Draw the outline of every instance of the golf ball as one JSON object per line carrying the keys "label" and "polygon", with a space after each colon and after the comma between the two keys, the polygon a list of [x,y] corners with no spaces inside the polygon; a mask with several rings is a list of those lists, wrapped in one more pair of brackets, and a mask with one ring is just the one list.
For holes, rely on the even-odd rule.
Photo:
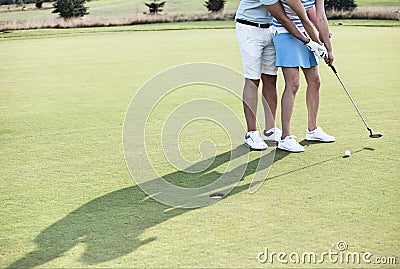
{"label": "golf ball", "polygon": [[351,154],[350,150],[346,150],[345,152],[345,156],[349,157]]}

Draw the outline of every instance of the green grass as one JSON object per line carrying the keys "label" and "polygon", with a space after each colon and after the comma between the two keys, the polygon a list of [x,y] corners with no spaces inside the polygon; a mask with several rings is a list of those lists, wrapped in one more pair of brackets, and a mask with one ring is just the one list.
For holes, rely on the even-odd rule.
{"label": "green grass", "polygon": [[356,4],[361,7],[367,6],[371,6],[384,7],[382,6],[391,7],[400,7],[400,1],[398,0],[383,0],[379,1],[375,0],[355,0]]}
{"label": "green grass", "polygon": [[[199,21],[197,22],[184,22],[162,23],[147,24],[128,26],[97,27],[66,29],[46,29],[5,31],[0,33],[0,39],[11,39],[20,38],[24,39],[31,38],[57,37],[64,36],[71,36],[87,34],[116,33],[142,31],[160,31],[181,30],[204,29],[234,29],[236,24],[232,21]],[[340,22],[344,26],[354,26],[377,27],[400,27],[400,21],[376,20],[330,20],[329,23],[332,26],[337,26]]]}
{"label": "green grass", "polygon": [[374,27],[399,27],[400,25],[400,21],[380,20],[368,20],[344,19],[342,20],[329,20],[329,25],[333,26],[341,24],[343,26],[355,26]]}
{"label": "green grass", "polygon": [[[196,22],[183,22],[161,23],[147,24],[128,26],[99,27],[63,29],[49,29],[27,30],[21,30],[0,32],[0,39],[29,38],[58,37],[63,36],[72,36],[84,34],[118,33],[124,32],[147,31],[159,31],[180,30],[203,29],[232,29],[236,26],[234,21],[200,21]],[[397,25],[394,20],[394,25]],[[390,26],[392,24],[386,24]]]}
{"label": "green grass", "polygon": [[[398,107],[400,83],[398,78],[400,27],[345,27],[333,26],[332,31],[338,71],[374,131],[384,133],[384,138],[372,140],[336,78],[326,66],[321,66],[322,86],[319,122],[329,132],[337,137],[337,142],[330,144],[306,144],[306,152],[299,154],[276,153],[275,162],[265,184],[252,196],[247,191],[259,155],[255,152],[250,154],[251,162],[241,183],[228,197],[213,205],[195,210],[171,209],[146,197],[133,182],[126,168],[121,145],[122,124],[130,100],[145,81],[169,67],[190,62],[210,62],[222,64],[240,71],[241,61],[233,29],[162,31],[124,31],[120,28],[73,30],[54,30],[58,35],[46,34],[53,31],[22,31],[16,36],[0,40],[0,164],[0,199],[2,206],[0,213],[0,266],[64,268],[89,267],[95,268],[126,267],[197,267],[222,268],[289,267],[277,264],[258,264],[256,255],[266,247],[273,252],[314,251],[320,253],[332,248],[331,244],[343,239],[348,243],[350,251],[369,252],[381,256],[399,256],[400,200],[399,190]],[[306,124],[304,80],[297,96],[291,130],[303,141]],[[188,146],[197,143],[204,133],[195,131],[209,126],[201,121],[183,133],[183,150],[189,160],[196,160],[199,154]],[[201,92],[199,88],[195,95],[225,101],[243,121],[241,101],[218,91]],[[168,166],[158,166],[159,172],[172,181],[185,181],[185,176]],[[227,140],[212,135],[217,146],[218,160],[226,161]],[[184,102],[196,88],[185,93],[183,88],[174,95],[171,104]],[[218,167],[209,172],[208,181],[221,171]],[[350,158],[341,158],[346,148],[354,152]],[[169,106],[160,106],[160,115],[171,110]],[[156,162],[163,163],[163,156],[152,154]],[[379,268],[383,266],[362,264],[353,266]],[[157,137],[159,129],[151,128],[149,132]],[[280,75],[279,89],[282,94],[283,81]],[[243,136],[243,130],[238,130],[233,136]],[[327,263],[324,267],[344,267]],[[196,134],[191,140],[184,136],[188,134]]]}

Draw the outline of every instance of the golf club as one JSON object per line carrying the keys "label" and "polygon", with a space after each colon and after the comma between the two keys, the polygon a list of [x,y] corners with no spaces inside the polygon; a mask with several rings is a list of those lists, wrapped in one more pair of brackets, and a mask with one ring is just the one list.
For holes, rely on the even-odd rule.
{"label": "golf club", "polygon": [[329,65],[332,70],[333,71],[340,82],[344,89],[351,101],[358,113],[367,129],[370,133],[370,138],[379,138],[383,136],[382,134],[373,134],[371,129],[368,125],[366,121],[358,108],[355,102],[348,91],[338,74],[337,70],[336,69],[333,65]]}

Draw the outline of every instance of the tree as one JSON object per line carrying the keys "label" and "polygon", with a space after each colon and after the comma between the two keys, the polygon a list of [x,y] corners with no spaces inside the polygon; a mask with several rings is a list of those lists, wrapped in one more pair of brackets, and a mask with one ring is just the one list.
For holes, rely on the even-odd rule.
{"label": "tree", "polygon": [[217,12],[221,11],[224,7],[226,2],[226,0],[209,0],[205,2],[204,5],[208,10],[209,11],[213,12]]}
{"label": "tree", "polygon": [[86,0],[57,0],[53,5],[55,9],[51,12],[54,13],[59,13],[60,17],[67,19],[75,17],[82,17],[85,15],[89,14],[87,11],[87,7],[84,6]]}
{"label": "tree", "polygon": [[145,3],[145,4],[149,9],[149,13],[152,14],[159,14],[157,13],[162,12],[162,6],[163,8],[166,2],[166,1],[161,2],[158,0],[153,0],[153,2],[149,3]]}
{"label": "tree", "polygon": [[354,0],[325,0],[325,7],[327,10],[331,10],[333,9],[338,10],[342,10],[351,11],[355,8],[357,7],[357,6]]}
{"label": "tree", "polygon": [[36,0],[35,6],[37,7],[35,8],[41,9],[43,4],[43,0]]}

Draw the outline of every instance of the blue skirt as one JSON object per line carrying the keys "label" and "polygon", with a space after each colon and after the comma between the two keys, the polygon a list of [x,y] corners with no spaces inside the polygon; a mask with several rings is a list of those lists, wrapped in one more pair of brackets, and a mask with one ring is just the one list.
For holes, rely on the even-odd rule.
{"label": "blue skirt", "polygon": [[318,62],[313,52],[312,52],[305,46],[303,42],[299,40],[289,33],[276,33],[273,38],[273,40],[276,52],[276,66],[281,67],[296,67],[309,68],[318,65]]}

